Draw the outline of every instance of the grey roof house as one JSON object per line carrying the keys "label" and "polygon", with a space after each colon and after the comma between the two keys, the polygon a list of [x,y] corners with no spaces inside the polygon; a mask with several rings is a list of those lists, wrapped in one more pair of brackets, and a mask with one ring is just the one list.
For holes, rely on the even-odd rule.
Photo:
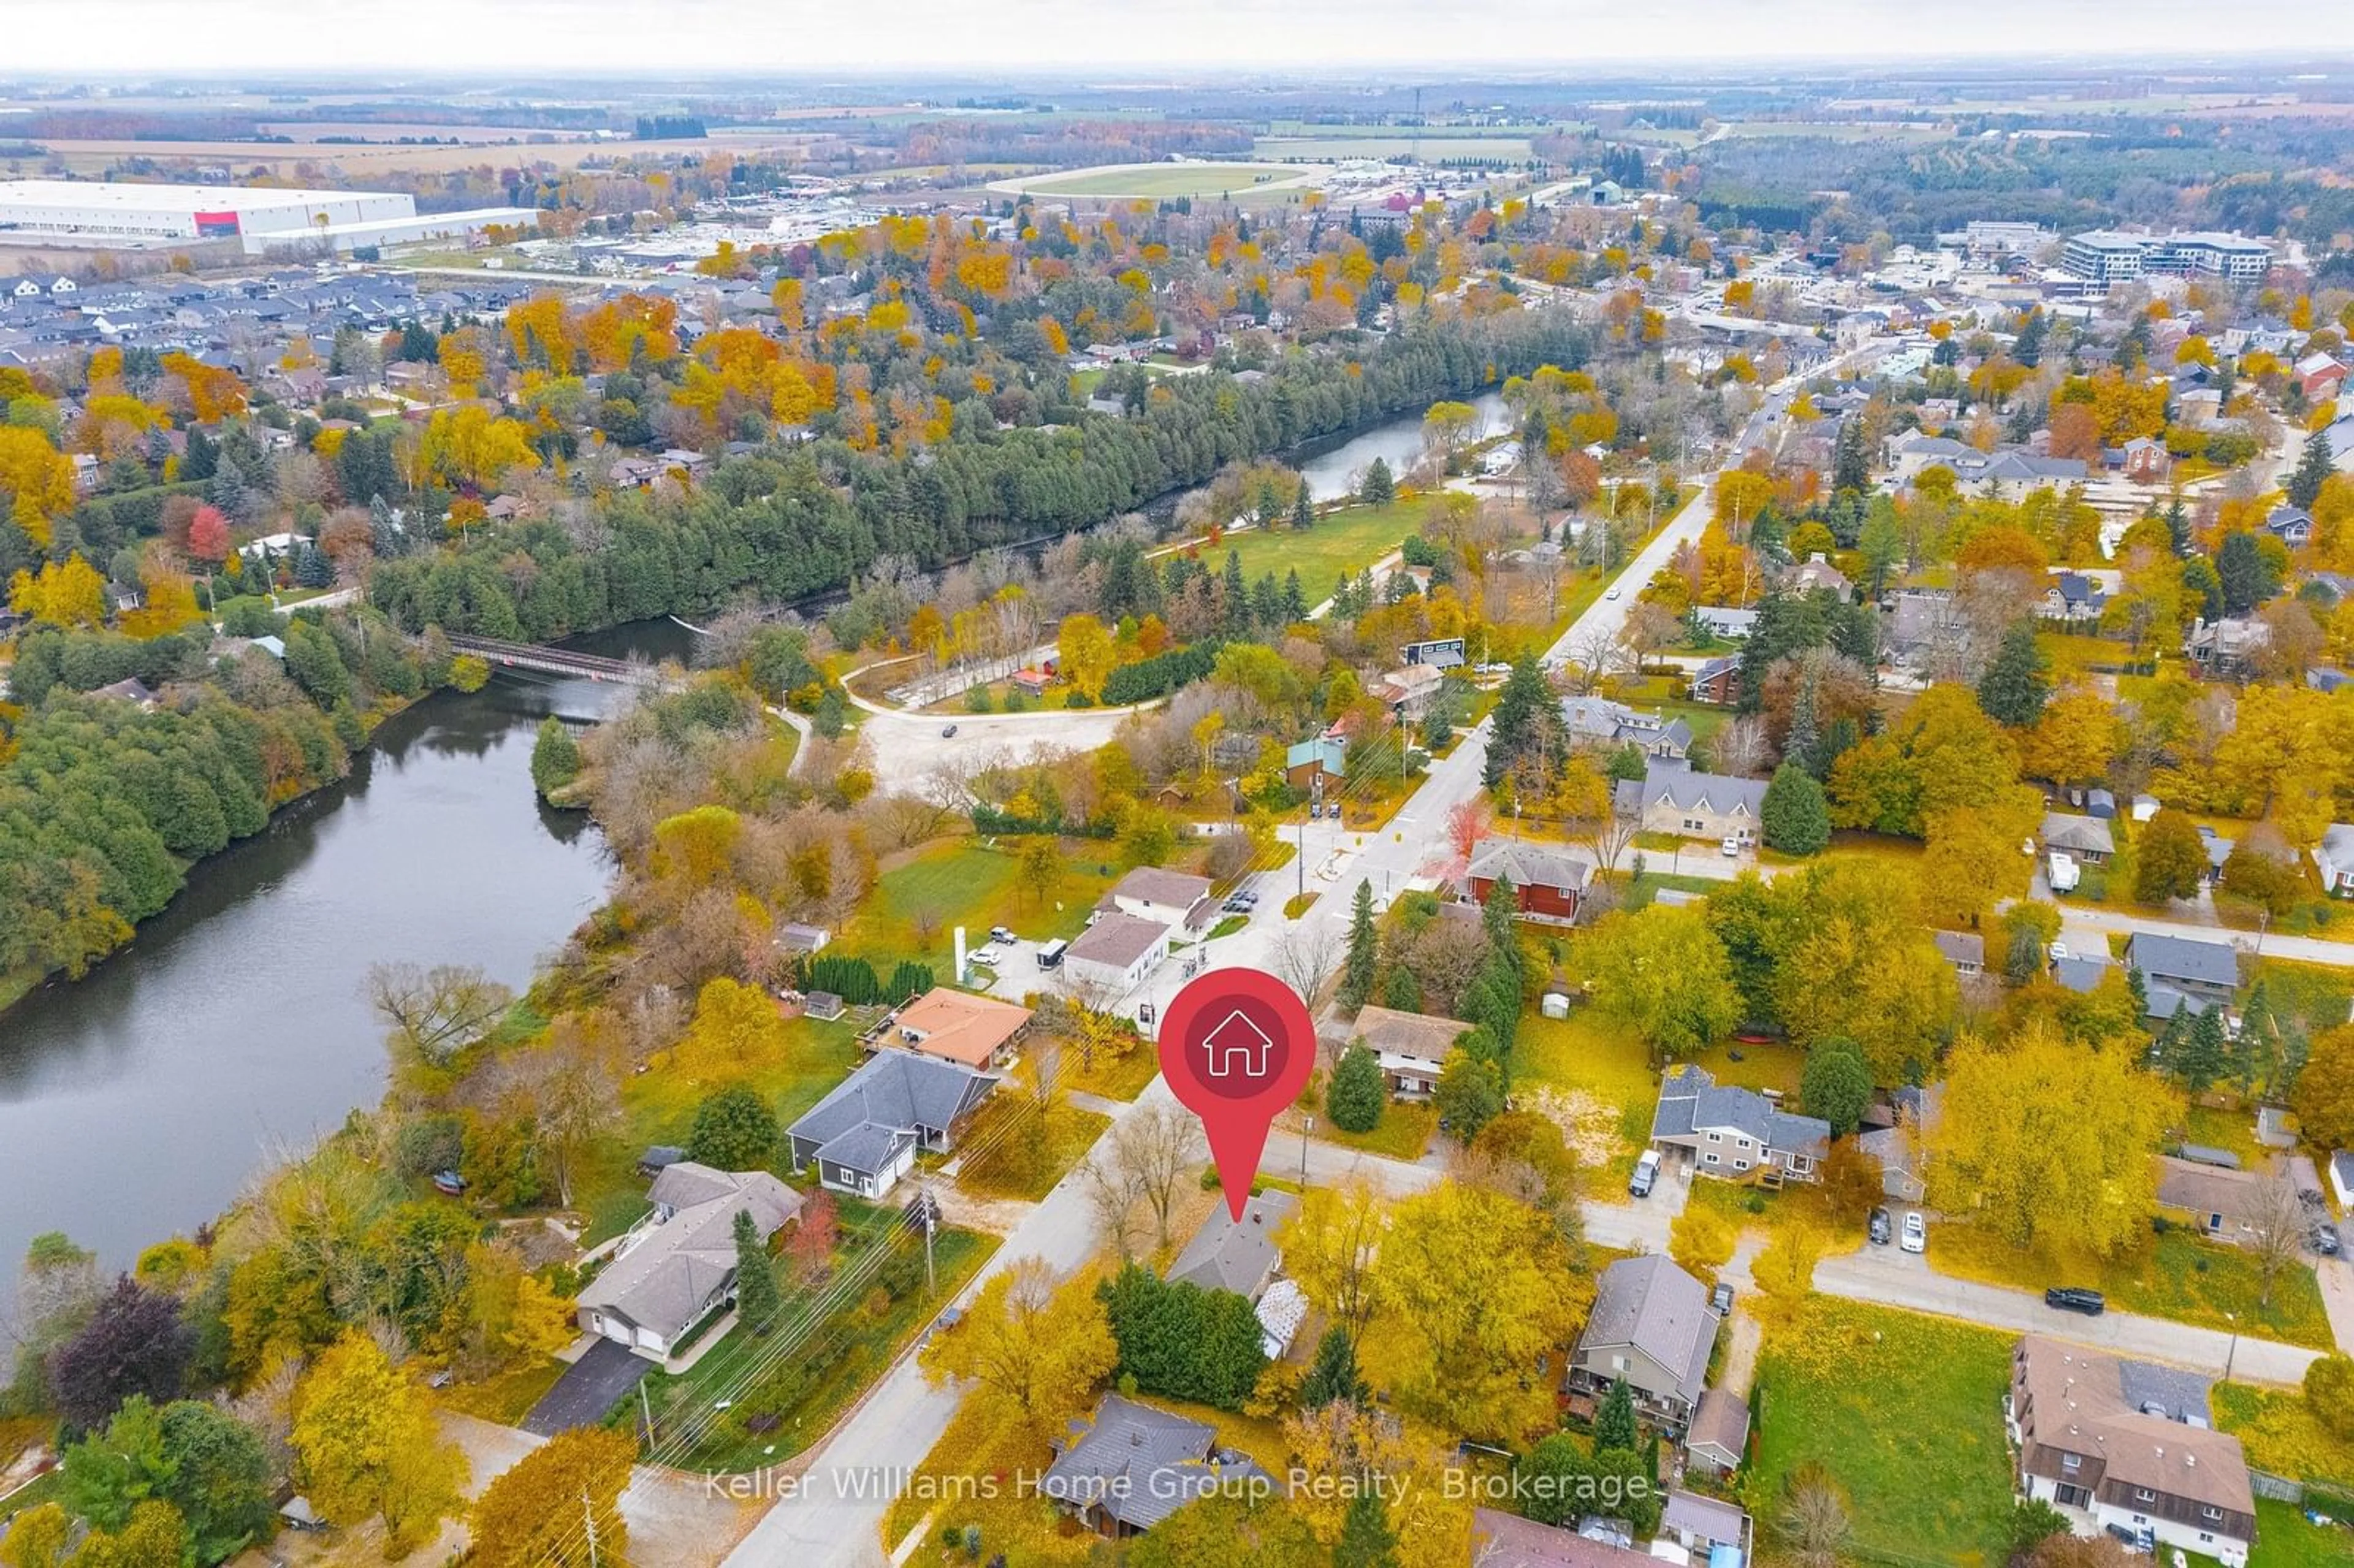
{"label": "grey roof house", "polygon": [[2063,851],[2093,864],[2105,864],[2115,853],[2115,838],[2107,821],[2095,817],[2048,811],[2042,820],[2041,835],[2046,850]]}
{"label": "grey roof house", "polygon": [[2326,892],[2332,894],[2354,894],[2354,824],[2333,823],[2323,833],[2320,842],[2312,853]]}
{"label": "grey roof house", "polygon": [[1687,1065],[1665,1078],[1655,1116],[1651,1142],[1687,1152],[1696,1173],[1739,1181],[1778,1181],[1783,1176],[1813,1181],[1819,1162],[1828,1150],[1830,1129],[1827,1120],[1784,1111],[1760,1093],[1746,1088],[1717,1085],[1711,1075],[1698,1065]]}
{"label": "grey roof house", "polygon": [[1644,780],[1619,780],[1614,790],[1614,802],[1619,814],[1635,819],[1642,831],[1712,839],[1733,838],[1745,843],[1758,838],[1766,780],[1692,771],[1686,764],[1654,758]]}
{"label": "grey roof house", "polygon": [[2125,963],[2141,971],[2154,1004],[2160,988],[2181,994],[2201,1007],[2210,1002],[2228,1002],[2235,997],[2240,980],[2237,951],[2231,944],[2137,931],[2126,941]]}
{"label": "grey roof house", "polygon": [[1567,1382],[1573,1391],[1600,1395],[1623,1377],[1639,1411],[1656,1422],[1681,1432],[1689,1423],[1703,1392],[1707,1367],[1720,1319],[1711,1307],[1707,1287],[1663,1255],[1653,1254],[1618,1260],[1603,1272],[1589,1320],[1572,1355]]}
{"label": "grey roof house", "polygon": [[653,1210],[620,1244],[617,1254],[578,1294],[578,1319],[582,1329],[655,1359],[666,1359],[683,1336],[733,1298],[737,1266],[733,1228],[737,1213],[749,1212],[763,1241],[800,1215],[801,1196],[767,1171],[731,1172],[681,1160],[663,1166],[648,1192]]}
{"label": "grey roof house", "polygon": [[1217,1205],[1170,1266],[1166,1277],[1172,1283],[1183,1281],[1205,1289],[1224,1289],[1257,1300],[1272,1282],[1281,1264],[1281,1254],[1275,1239],[1276,1233],[1299,1207],[1298,1199],[1288,1192],[1270,1191],[1248,1199],[1242,1219],[1235,1220],[1223,1203]]}
{"label": "grey roof house", "polygon": [[1142,1533],[1198,1497],[1241,1486],[1275,1483],[1246,1456],[1215,1447],[1214,1427],[1113,1394],[1106,1394],[1090,1419],[1075,1420],[1056,1447],[1056,1457],[1037,1482],[1039,1491],[1099,1535],[1118,1539]]}
{"label": "grey roof house", "polygon": [[792,1168],[797,1174],[815,1166],[822,1186],[872,1200],[881,1198],[913,1165],[917,1151],[945,1152],[1000,1080],[958,1064],[906,1052],[884,1051],[873,1055],[787,1130]]}

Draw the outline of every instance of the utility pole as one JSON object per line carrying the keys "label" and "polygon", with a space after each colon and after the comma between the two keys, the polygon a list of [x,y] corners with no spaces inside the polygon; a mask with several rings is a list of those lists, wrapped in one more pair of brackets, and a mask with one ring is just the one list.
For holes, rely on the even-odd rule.
{"label": "utility pole", "polygon": [[921,1222],[925,1245],[928,1297],[936,1291],[937,1286],[934,1245],[937,1213],[937,1202],[928,1182],[920,1192]]}
{"label": "utility pole", "polygon": [[588,1490],[584,1487],[579,1494],[583,1511],[584,1528],[590,1568],[599,1568],[599,1562],[598,1531],[593,1505]]}
{"label": "utility pole", "polygon": [[646,1443],[650,1453],[653,1447],[655,1440],[655,1431],[653,1419],[651,1411],[650,1398],[645,1382],[642,1378],[639,1380],[638,1391],[641,1396]]}
{"label": "utility pole", "polygon": [[1300,1183],[1303,1192],[1308,1183],[1308,1156],[1309,1135],[1313,1129],[1313,1116],[1304,1116],[1302,1120]]}

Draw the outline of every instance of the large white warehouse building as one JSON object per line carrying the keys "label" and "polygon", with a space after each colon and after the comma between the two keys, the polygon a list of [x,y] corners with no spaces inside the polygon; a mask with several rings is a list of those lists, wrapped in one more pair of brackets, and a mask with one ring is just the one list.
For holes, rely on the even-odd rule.
{"label": "large white warehouse building", "polygon": [[261,235],[297,235],[341,226],[414,217],[414,198],[399,194],[173,185],[26,180],[0,182],[0,228],[84,236],[196,239]]}
{"label": "large white warehouse building", "polygon": [[247,254],[260,255],[276,249],[323,246],[335,250],[470,236],[493,226],[528,229],[539,216],[530,209],[504,207],[419,216],[412,197],[405,194],[150,184],[25,180],[0,182],[0,238],[69,238],[103,244],[110,239],[134,245],[176,240],[240,240]]}

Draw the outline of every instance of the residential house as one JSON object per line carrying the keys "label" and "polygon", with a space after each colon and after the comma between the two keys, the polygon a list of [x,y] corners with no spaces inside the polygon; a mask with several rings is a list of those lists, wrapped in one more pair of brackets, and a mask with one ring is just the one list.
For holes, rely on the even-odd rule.
{"label": "residential house", "polygon": [[1931,670],[1968,636],[1967,619],[1950,592],[1943,589],[1904,589],[1884,601],[1887,612],[1881,640],[1890,663],[1917,670]]}
{"label": "residential house", "polygon": [[1075,981],[1101,988],[1115,996],[1132,990],[1167,958],[1172,933],[1170,925],[1118,912],[1101,914],[1065,951],[1064,970]]}
{"label": "residential house", "polygon": [[2314,520],[2310,513],[2302,508],[2285,504],[2274,509],[2267,516],[2264,523],[2265,530],[2292,550],[2301,549],[2310,543],[2314,528]]}
{"label": "residential house", "polygon": [[1642,714],[1626,705],[1596,696],[1564,698],[1561,708],[1571,740],[1613,748],[1631,745],[1652,758],[1677,760],[1687,757],[1693,737],[1689,725],[1682,718],[1668,719],[1658,712]]}
{"label": "residential house", "polygon": [[1564,922],[1574,921],[1595,868],[1551,846],[1511,838],[1491,837],[1479,841],[1470,857],[1464,878],[1465,893],[1473,901],[1484,904],[1499,879],[1511,882],[1518,909],[1529,917]]}
{"label": "residential house", "polygon": [[1032,1010],[1011,1002],[938,986],[889,1015],[864,1041],[871,1050],[894,1045],[979,1071],[1002,1066],[1013,1058],[1015,1044],[1029,1026]]}
{"label": "residential house", "polygon": [[1476,1568],[1662,1568],[1658,1559],[1614,1542],[1592,1539],[1575,1532],[1496,1510],[1478,1508],[1473,1510],[1469,1563]]}
{"label": "residential house", "polygon": [[1702,1394],[1720,1317],[1710,1306],[1708,1287],[1663,1255],[1649,1254],[1613,1262],[1600,1277],[1594,1307],[1569,1361],[1567,1385],[1574,1393],[1599,1398],[1620,1378],[1626,1381],[1638,1413],[1659,1425],[1680,1433],[1687,1427]]}
{"label": "residential house", "polygon": [[1114,1394],[1106,1394],[1090,1417],[1073,1421],[1065,1436],[1054,1445],[1056,1456],[1037,1483],[1039,1492],[1098,1535],[1118,1540],[1143,1533],[1196,1498],[1251,1487],[1275,1488],[1275,1480],[1242,1454],[1216,1447],[1214,1427]]}
{"label": "residential house", "polygon": [[1683,763],[1654,758],[1643,780],[1621,780],[1615,786],[1614,800],[1618,813],[1635,819],[1641,831],[1713,840],[1731,838],[1744,844],[1755,842],[1760,834],[1759,816],[1767,781],[1694,771]]}
{"label": "residential house", "polygon": [[1343,737],[1321,736],[1290,746],[1286,752],[1285,777],[1291,789],[1302,791],[1337,789],[1345,779],[1347,743]]}
{"label": "residential house", "polygon": [[1096,907],[1099,913],[1117,913],[1172,927],[1197,928],[1207,925],[1215,909],[1211,898],[1212,884],[1209,878],[1152,867],[1138,867],[1129,872],[1101,898]]}
{"label": "residential house", "polygon": [[2042,613],[2045,618],[2065,621],[2097,621],[2105,606],[2108,597],[2097,580],[2083,572],[2058,570],[2051,574],[2051,579],[2044,593]]}
{"label": "residential house", "polygon": [[1400,662],[1404,664],[1428,664],[1442,671],[1460,667],[1467,662],[1466,641],[1461,636],[1410,642],[1400,647]]}
{"label": "residential house", "polygon": [[2027,1335],[2015,1350],[2008,1416],[2023,1494],[2060,1508],[2081,1533],[2149,1531],[2159,1544],[2218,1560],[2229,1568],[2245,1568],[2255,1531],[2253,1490],[2239,1439],[2208,1428],[2208,1380],[2179,1370],[2118,1359],[2038,1335]]}
{"label": "residential house", "polygon": [[2269,642],[2270,630],[2261,620],[2246,618],[2226,618],[2212,621],[2200,618],[2184,638],[2184,652],[2210,676],[2234,678],[2243,677],[2253,670],[2255,654]]}
{"label": "residential house", "polygon": [[2339,1150],[2332,1153],[2328,1166],[2330,1184],[2341,1206],[2354,1206],[2354,1150]]}
{"label": "residential house", "polygon": [[1395,715],[1410,721],[1422,719],[1441,689],[1445,673],[1435,665],[1410,664],[1384,673],[1371,687],[1369,694],[1389,705]]}
{"label": "residential house", "polygon": [[2091,994],[2113,969],[2119,968],[2104,956],[2073,956],[2051,960],[2049,972],[2055,982],[2068,990],[2083,994]]}
{"label": "residential house", "polygon": [[2149,437],[2137,437],[2119,447],[2117,467],[2127,480],[2143,484],[2162,484],[2170,472],[2172,458],[2165,444]]}
{"label": "residential house", "polygon": [[748,1212],[762,1242],[798,1217],[805,1200],[768,1171],[726,1171],[681,1159],[663,1164],[648,1192],[652,1212],[620,1242],[616,1254],[578,1293],[577,1309],[580,1328],[658,1360],[667,1359],[682,1338],[733,1298],[737,1275],[736,1217]]}
{"label": "residential house", "polygon": [[1694,606],[1691,612],[1695,620],[1712,636],[1732,641],[1745,641],[1752,633],[1760,612],[1755,609],[1716,606]]}
{"label": "residential house", "polygon": [[1940,954],[1962,979],[1975,978],[1984,972],[1984,938],[1978,933],[1938,930],[1933,933],[1933,941]]}
{"label": "residential house", "polygon": [[1687,1467],[1702,1475],[1720,1479],[1731,1475],[1744,1462],[1752,1414],[1744,1401],[1727,1388],[1709,1388],[1700,1399],[1683,1439]]}
{"label": "residential house", "polygon": [[831,933],[827,929],[799,922],[788,922],[778,926],[774,942],[779,950],[796,955],[808,955],[822,950],[831,941]]}
{"label": "residential house", "polygon": [[947,1152],[1000,1080],[961,1065],[901,1051],[877,1052],[787,1130],[791,1170],[799,1175],[814,1166],[822,1186],[873,1201],[880,1200],[912,1167],[918,1152]]}
{"label": "residential house", "polygon": [[2334,895],[2354,894],[2354,824],[2332,823],[2325,832],[2318,844],[2312,853],[2325,892]]}
{"label": "residential house", "polygon": [[1792,569],[1787,584],[1792,591],[1805,593],[1819,588],[1830,591],[1842,604],[1850,601],[1854,595],[1853,583],[1821,553],[1818,552]]}
{"label": "residential house", "polygon": [[2239,983],[2238,952],[2231,944],[2137,931],[2127,939],[2125,954],[2126,964],[2141,971],[2154,1003],[2160,988],[2180,994],[2199,1008],[2212,1003],[2230,1003],[2236,998]]}
{"label": "residential house", "polygon": [[1738,700],[1741,689],[1741,659],[1736,656],[1720,656],[1705,660],[1694,672],[1691,678],[1689,691],[1691,700],[1713,705],[1730,705]]}
{"label": "residential house", "polygon": [[2047,812],[2043,817],[2041,834],[2046,852],[2063,852],[2086,863],[2104,866],[2115,856],[2115,838],[2107,821],[2097,818],[2060,812]]}
{"label": "residential house", "polygon": [[2160,1207],[2185,1217],[2200,1234],[2213,1240],[2240,1245],[2254,1239],[2265,1226],[2268,1185],[2274,1179],[2269,1173],[2223,1167],[2170,1155],[2159,1157],[2160,1177],[2157,1201]]}
{"label": "residential house", "polygon": [[1829,1147],[1829,1125],[1819,1118],[1786,1112],[1764,1095],[1749,1088],[1718,1085],[1706,1070],[1689,1064],[1665,1078],[1655,1116],[1650,1142],[1683,1151],[1695,1172],[1735,1181],[1758,1180],[1775,1182],[1785,1177],[1812,1181]]}
{"label": "residential house", "polygon": [[1268,1191],[1247,1199],[1241,1220],[1235,1219],[1224,1202],[1218,1203],[1170,1266],[1166,1277],[1172,1282],[1186,1281],[1206,1290],[1228,1290],[1257,1302],[1275,1281],[1283,1259],[1274,1236],[1299,1208],[1299,1198],[1283,1191]]}
{"label": "residential house", "polygon": [[1351,1028],[1351,1037],[1375,1052],[1394,1097],[1409,1100],[1426,1099],[1431,1095],[1458,1041],[1470,1027],[1460,1021],[1369,1005],[1360,1010]]}
{"label": "residential house", "polygon": [[1857,1150],[1880,1163],[1883,1195],[1898,1202],[1916,1205],[1925,1200],[1926,1130],[1936,1117],[1942,1097],[1942,1086],[1901,1087],[1876,1102],[1855,1138]]}
{"label": "residential house", "polygon": [[2316,406],[2335,400],[2348,377],[2348,367],[2327,354],[2315,353],[2296,361],[2293,373],[2308,406]]}

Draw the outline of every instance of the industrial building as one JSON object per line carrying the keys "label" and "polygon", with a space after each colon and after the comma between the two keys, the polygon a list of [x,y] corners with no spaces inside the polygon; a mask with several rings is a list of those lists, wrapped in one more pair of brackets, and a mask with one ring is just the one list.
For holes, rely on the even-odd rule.
{"label": "industrial building", "polygon": [[492,226],[530,227],[537,218],[531,209],[505,207],[419,216],[410,196],[394,193],[50,180],[0,181],[0,236],[146,243],[239,239],[249,255],[279,249],[322,246],[335,250],[467,236]]}
{"label": "industrial building", "polygon": [[2154,275],[2206,274],[2241,282],[2260,280],[2270,269],[2274,256],[2269,244],[2236,234],[2208,231],[2157,235],[2094,229],[2070,238],[2063,248],[2062,270],[2081,281],[2104,285]]}

